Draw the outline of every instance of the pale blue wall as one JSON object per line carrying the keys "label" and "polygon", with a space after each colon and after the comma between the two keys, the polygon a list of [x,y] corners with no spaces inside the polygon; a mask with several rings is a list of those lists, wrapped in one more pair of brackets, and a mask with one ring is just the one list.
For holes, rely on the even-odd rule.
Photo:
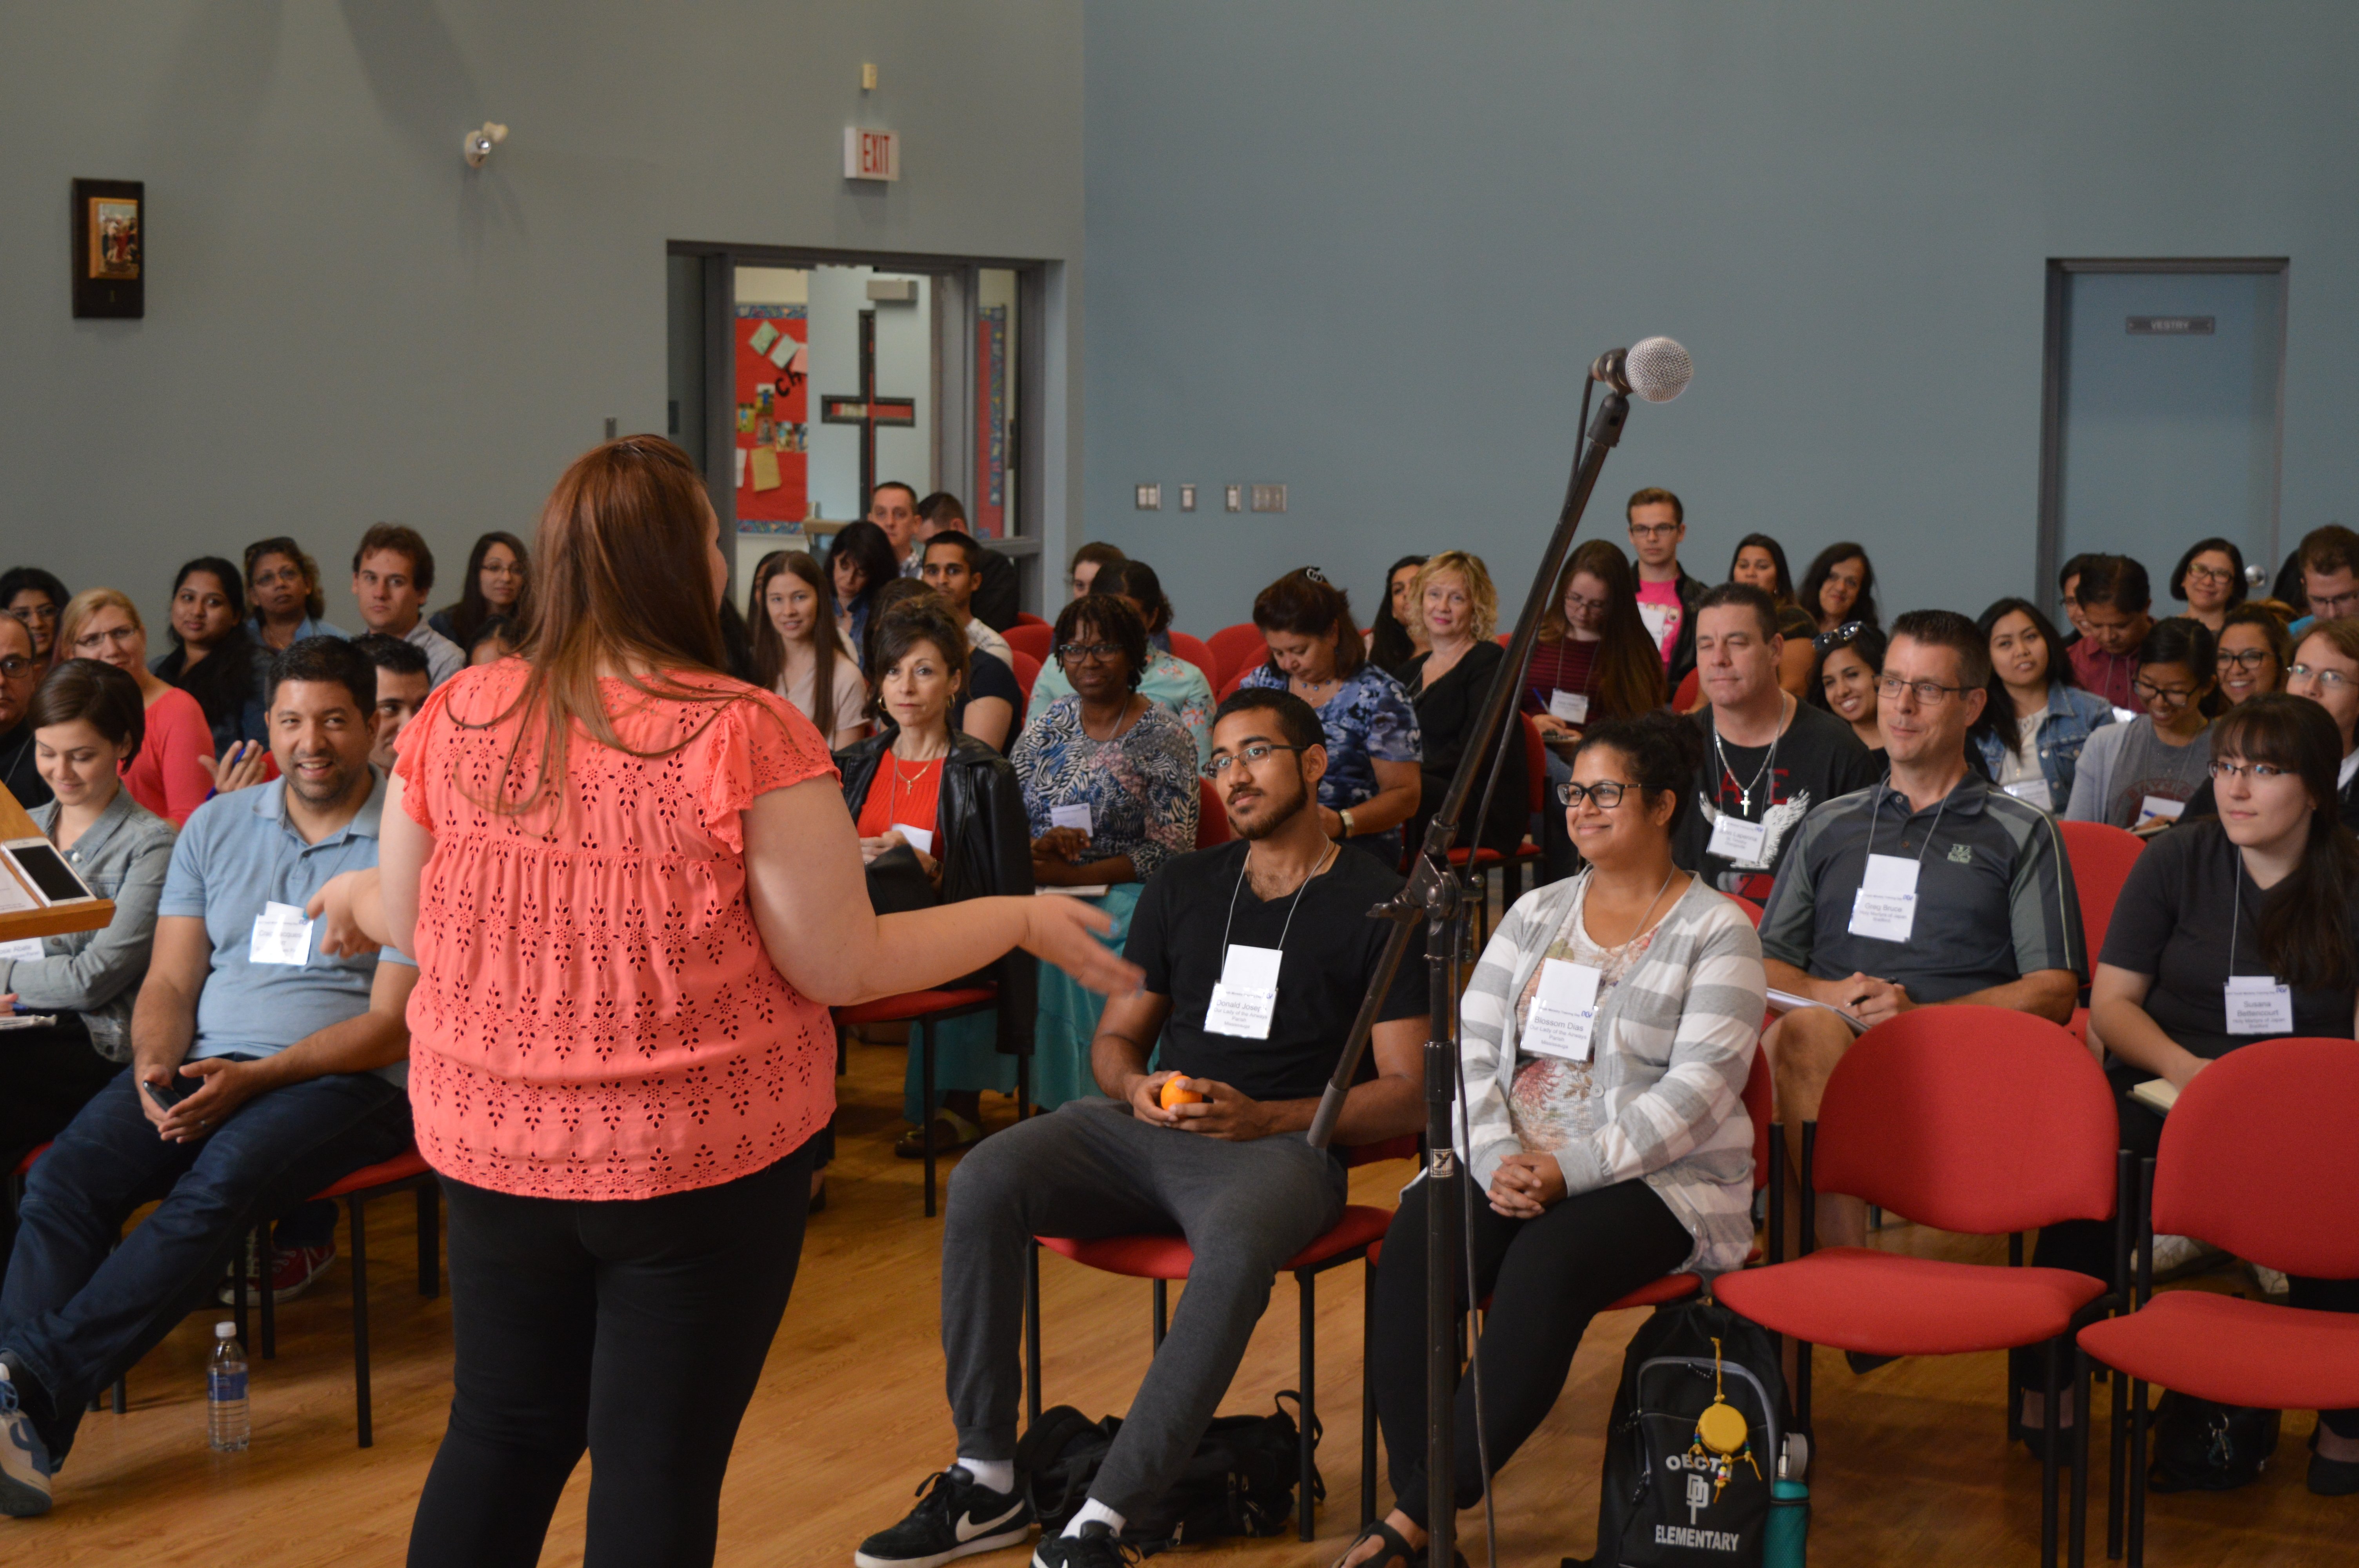
{"label": "pale blue wall", "polygon": [[[103,582],[133,592],[157,623],[173,565],[282,531],[307,541],[329,570],[331,617],[355,626],[343,566],[370,520],[400,517],[427,533],[452,594],[468,544],[487,527],[528,532],[557,474],[616,416],[625,431],[665,428],[667,240],[1052,259],[1046,503],[1056,530],[1079,480],[1078,329],[1082,221],[1082,16],[1078,0],[995,0],[988,6],[733,0],[657,5],[624,0],[78,0],[72,5],[11,6],[0,48],[0,565],[38,559],[77,588]],[[146,180],[149,275],[145,321],[73,321],[68,295],[68,182],[75,176]],[[841,131],[854,121],[904,134],[903,181],[886,189],[842,179]],[[461,161],[461,132],[489,118],[510,124],[513,136],[479,175]],[[879,65],[880,92],[860,93],[860,62]]]}
{"label": "pale blue wall", "polygon": [[[1738,535],[1760,527],[1784,539],[1798,572],[1815,546],[1844,535],[1872,541],[1889,606],[1982,603],[2030,587],[2036,527],[2044,260],[2052,255],[2290,255],[2283,535],[2359,513],[2359,144],[2350,85],[2359,75],[2359,10],[2345,4],[2035,3],[1767,4],[1757,0],[1196,0],[1176,6],[1092,0],[1087,8],[1089,323],[1086,412],[1089,528],[1156,563],[1188,627],[1243,620],[1256,587],[1307,559],[1341,570],[1367,612],[1384,564],[1408,549],[1467,545],[1518,582],[1535,559],[1570,464],[1579,368],[1598,350],[1658,330],[1682,339],[1699,368],[1685,399],[1636,412],[1591,520],[1621,540],[1619,499],[1644,483],[1670,485],[1689,503],[1690,562],[1717,579]],[[1133,483],[1222,481],[1288,481],[1287,518],[1133,512]],[[2183,540],[2147,552],[2165,570]]]}

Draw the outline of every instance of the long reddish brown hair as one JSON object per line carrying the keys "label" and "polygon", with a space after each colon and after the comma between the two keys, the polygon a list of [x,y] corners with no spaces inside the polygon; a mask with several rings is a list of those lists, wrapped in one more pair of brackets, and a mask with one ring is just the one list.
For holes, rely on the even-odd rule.
{"label": "long reddish brown hair", "polygon": [[[598,744],[640,758],[666,757],[691,743],[723,708],[753,689],[729,677],[716,602],[705,568],[709,508],[701,478],[684,450],[658,436],[635,436],[602,444],[575,460],[559,481],[542,513],[535,543],[534,616],[519,653],[530,671],[517,698],[483,728],[522,715],[493,808],[516,814],[551,795],[561,805],[569,738],[576,723]],[[601,696],[601,665],[647,699],[710,705],[704,723],[672,746],[644,752],[625,744]],[[520,753],[537,749],[540,762],[530,791],[507,789]]]}

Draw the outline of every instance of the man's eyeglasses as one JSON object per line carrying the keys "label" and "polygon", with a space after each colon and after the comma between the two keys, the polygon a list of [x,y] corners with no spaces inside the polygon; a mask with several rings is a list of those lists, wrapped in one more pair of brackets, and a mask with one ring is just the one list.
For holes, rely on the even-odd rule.
{"label": "man's eyeglasses", "polygon": [[1277,752],[1301,752],[1305,748],[1272,742],[1252,742],[1234,753],[1214,753],[1203,770],[1205,777],[1217,779],[1234,763],[1257,763]]}
{"label": "man's eyeglasses", "polygon": [[2321,621],[2339,619],[2359,611],[2359,591],[2332,596],[2308,595],[2308,604],[2315,619]]}
{"label": "man's eyeglasses", "polygon": [[1814,649],[1821,654],[1846,645],[1859,636],[1867,628],[1864,622],[1856,620],[1843,623],[1830,631],[1814,635],[1812,641]]}
{"label": "man's eyeglasses", "polygon": [[20,678],[33,672],[37,667],[34,660],[26,656],[14,654],[0,658],[0,678],[11,680]]}
{"label": "man's eyeglasses", "polygon": [[2267,649],[2249,649],[2234,652],[2223,651],[2216,655],[2216,665],[2223,670],[2232,667],[2246,671],[2257,670],[2263,663],[2273,656]]}
{"label": "man's eyeglasses", "polygon": [[1638,524],[1634,523],[1629,525],[1629,532],[1634,538],[1658,539],[1672,536],[1684,525],[1677,523],[1647,524]]}
{"label": "man's eyeglasses", "polygon": [[1560,802],[1569,807],[1577,808],[1585,798],[1603,810],[1609,810],[1618,806],[1631,786],[1616,781],[1603,781],[1588,786],[1576,783],[1567,783],[1558,785],[1555,792]]}
{"label": "man's eyeglasses", "polygon": [[2184,705],[2197,695],[2197,689],[2192,687],[2170,687],[2159,686],[2141,677],[2133,680],[2132,690],[2143,700],[2175,706]]}
{"label": "man's eyeglasses", "polygon": [[2215,760],[2208,764],[2209,776],[2215,781],[2247,776],[2257,782],[2288,775],[2292,771],[2269,762],[2242,763]]}
{"label": "man's eyeglasses", "polygon": [[1910,692],[1920,706],[1937,707],[1951,695],[1962,695],[1975,688],[1964,687],[1952,687],[1928,680],[1908,681],[1895,676],[1886,676],[1879,678],[1876,684],[1880,700],[1896,701],[1904,690]]}
{"label": "man's eyeglasses", "polygon": [[1060,645],[1055,650],[1059,658],[1065,663],[1079,663],[1092,658],[1102,662],[1114,658],[1125,651],[1121,644],[1101,642],[1089,643],[1071,643]]}
{"label": "man's eyeglasses", "polygon": [[2316,682],[2321,690],[2332,691],[2353,683],[2354,678],[2338,671],[2315,667],[2299,662],[2288,667],[2287,674],[2288,683],[2297,680]]}

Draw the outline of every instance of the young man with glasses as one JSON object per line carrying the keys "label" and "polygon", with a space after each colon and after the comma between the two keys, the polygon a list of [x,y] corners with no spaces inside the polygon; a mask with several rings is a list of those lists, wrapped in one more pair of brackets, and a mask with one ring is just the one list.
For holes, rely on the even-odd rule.
{"label": "young man with glasses", "polygon": [[[1759,928],[1770,987],[1821,1004],[1788,1011],[1763,1038],[1776,1070],[1777,1100],[1797,1170],[1802,1123],[1816,1119],[1825,1082],[1855,1037],[1852,1018],[1867,1027],[1930,1002],[2002,1007],[2068,1022],[2088,967],[2072,878],[2055,821],[2047,812],[1997,790],[1966,762],[1967,733],[1984,708],[1990,671],[1986,640],[1969,618],[1948,611],[1915,611],[1897,619],[1878,686],[1878,714],[1891,771],[1886,780],[1820,806],[1806,819],[1780,867]],[[1864,1243],[1865,1208],[1856,1199],[1821,1195],[1816,1206],[1821,1246]]]}
{"label": "young man with glasses", "polygon": [[[1244,688],[1219,709],[1209,773],[1238,841],[1174,859],[1144,887],[1125,950],[1146,973],[1140,993],[1107,999],[1092,1048],[1093,1074],[1108,1098],[1081,1098],[990,1137],[965,1156],[951,1179],[942,1258],[942,1333],[957,1454],[903,1521],[861,1543],[859,1568],[929,1566],[1022,1542],[1038,1519],[1016,1462],[1027,1249],[1033,1236],[1097,1238],[1142,1233],[1183,1233],[1195,1253],[1188,1286],[1118,1434],[1065,1535],[1040,1540],[1030,1561],[1040,1568],[1112,1568],[1130,1559],[1118,1533],[1166,1492],[1193,1453],[1232,1379],[1284,1262],[1340,1220],[1347,1187],[1343,1162],[1304,1137],[1390,932],[1366,912],[1398,891],[1403,879],[1370,856],[1344,853],[1322,829],[1315,787],[1326,763],[1321,722],[1308,703],[1282,689]],[[1421,962],[1401,965],[1373,1033],[1374,1076],[1350,1090],[1337,1128],[1336,1148],[1397,1138],[1420,1125],[1427,998]]]}
{"label": "young man with glasses", "polygon": [[1633,493],[1625,510],[1638,578],[1636,598],[1642,618],[1663,657],[1673,689],[1695,663],[1695,611],[1706,585],[1684,572],[1677,556],[1685,533],[1683,506],[1678,496],[1666,489],[1649,487]]}
{"label": "young man with glasses", "polygon": [[2315,624],[2359,615],[2359,534],[2343,525],[2331,524],[2305,535],[2299,550],[2304,594],[2310,614],[2288,628],[2299,638]]}
{"label": "young man with glasses", "polygon": [[1727,583],[1701,594],[1695,618],[1695,664],[1706,706],[1693,716],[1703,741],[1693,809],[1682,814],[1674,839],[1675,861],[1719,891],[1761,902],[1798,827],[1813,806],[1868,786],[1879,774],[1870,753],[1847,723],[1827,710],[1799,702],[1777,682],[1784,640],[1777,631],[1777,607],[1765,591],[1749,584]]}
{"label": "young man with glasses", "polygon": [[0,783],[27,809],[49,803],[54,794],[38,772],[34,752],[33,728],[27,717],[41,673],[31,632],[23,621],[12,615],[0,615]]}

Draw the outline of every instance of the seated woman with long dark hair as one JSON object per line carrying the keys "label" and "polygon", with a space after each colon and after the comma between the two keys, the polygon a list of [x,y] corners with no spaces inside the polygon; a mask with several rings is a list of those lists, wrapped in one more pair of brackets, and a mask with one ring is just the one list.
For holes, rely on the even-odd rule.
{"label": "seated woman with long dark hair", "polygon": [[522,540],[511,533],[494,531],[481,535],[471,552],[459,600],[441,609],[428,619],[432,629],[462,648],[473,649],[489,622],[504,619],[519,637],[530,616],[529,553]]}
{"label": "seated woman with long dark hair", "polygon": [[1880,628],[1856,620],[1810,639],[1814,658],[1805,701],[1844,720],[1881,764],[1884,743],[1878,721],[1878,688],[1887,642]]}
{"label": "seated woman with long dark hair", "polygon": [[[2334,721],[2318,703],[2271,694],[2237,706],[2212,727],[2208,761],[2219,814],[2169,831],[2140,853],[2116,902],[2093,980],[2089,1034],[2108,1053],[2124,1148],[2154,1157],[2163,1119],[2129,1092],[2154,1077],[2180,1088],[2212,1061],[2258,1040],[2290,1036],[2353,1039],[2359,1015],[2359,839],[2339,823],[2335,806],[2343,744]],[[2321,1412],[2309,1478],[2311,1489],[2330,1496],[2359,1492],[2359,1409]],[[2082,1221],[2049,1227],[2039,1236],[2036,1263],[2110,1279],[2113,1223]],[[2359,1313],[2359,1281],[2291,1280],[2293,1307]],[[2025,1425],[2036,1434],[2045,1426],[2038,1394],[2024,1394]],[[2259,989],[2232,1014],[2230,986],[2252,977]],[[2332,1160],[2328,1150],[2286,1150],[2286,1158]],[[2017,1357],[2017,1386],[2029,1389],[2028,1368]]]}
{"label": "seated woman with long dark hair", "polygon": [[1414,603],[1414,583],[1428,557],[1412,553],[1398,559],[1387,569],[1386,593],[1369,631],[1368,655],[1371,662],[1397,677],[1411,660],[1427,650],[1429,643]]}
{"label": "seated woman with long dark hair", "polygon": [[1769,594],[1777,608],[1778,633],[1786,640],[1778,674],[1781,687],[1797,697],[1806,697],[1812,662],[1810,640],[1817,629],[1817,620],[1798,600],[1782,545],[1767,534],[1755,533],[1741,538],[1733,555],[1728,580],[1754,585]]}
{"label": "seated woman with long dark hair", "polygon": [[827,557],[840,627],[853,648],[865,656],[866,633],[878,594],[889,584],[901,579],[900,566],[890,540],[881,527],[864,519],[848,524],[835,534],[829,546]]}
{"label": "seated woman with long dark hair", "polygon": [[[1532,717],[1544,740],[1546,774],[1552,789],[1571,780],[1571,749],[1591,723],[1634,717],[1663,705],[1669,696],[1662,657],[1637,609],[1636,573],[1618,545],[1593,538],[1576,546],[1560,577],[1553,600],[1543,615],[1521,696],[1522,710]],[[1540,815],[1545,881],[1557,881],[1571,874],[1576,860],[1560,813],[1545,808]]]}
{"label": "seated woman with long dark hair", "polygon": [[168,627],[174,647],[149,665],[153,675],[195,697],[206,719],[218,759],[231,762],[241,759],[240,742],[266,745],[253,641],[246,632],[242,576],[237,567],[220,557],[204,556],[185,563],[175,576]]}
{"label": "seated woman with long dark hair", "polygon": [[830,573],[806,551],[774,551],[757,562],[750,592],[747,618],[754,683],[777,691],[812,721],[832,749],[849,746],[867,734],[867,685],[839,626]]}
{"label": "seated woman with long dark hair", "polygon": [[1976,622],[1989,644],[1992,673],[1983,716],[1968,735],[1992,781],[2004,790],[2053,813],[2061,811],[2071,799],[2080,757],[2093,731],[2114,722],[2112,706],[2102,697],[2071,685],[2071,669],[2056,630],[2046,615],[2027,599],[2006,597],[1987,607]]}
{"label": "seated woman with long dark hair", "polygon": [[[1105,940],[1120,951],[1142,887],[1170,860],[1195,849],[1199,816],[1199,763],[1194,743],[1171,710],[1147,696],[1140,673],[1154,656],[1143,622],[1126,599],[1099,590],[1066,604],[1054,625],[1056,663],[1069,681],[1067,693],[1040,708],[1010,752],[1032,836],[1033,878],[1038,886],[1076,889],[1115,922]],[[1034,1098],[1043,1110],[1097,1091],[1090,1057],[1103,998],[1051,972],[1041,975],[1032,1084]],[[1103,567],[1096,580],[1101,587],[1133,562]]]}
{"label": "seated woman with long dark hair", "polygon": [[[835,759],[869,869],[871,898],[879,914],[987,896],[1032,893],[1032,848],[1018,777],[996,750],[951,727],[951,716],[973,656],[968,640],[935,596],[920,589],[923,597],[885,611],[869,631],[881,732],[840,752]],[[1000,988],[995,1010],[932,1024],[938,1091],[944,1091],[930,1127],[938,1152],[963,1146],[980,1138],[980,1093],[1015,1089],[1015,1056],[1030,1050],[1038,968],[1030,957],[1016,951],[984,971]],[[905,1113],[911,1126],[896,1152],[921,1158],[928,1120],[922,1102],[922,1059],[912,1050],[905,1084]]]}
{"label": "seated woman with long dark hair", "polygon": [[[1473,1300],[1490,1297],[1481,1364],[1483,1431],[1495,1473],[1538,1428],[1559,1396],[1591,1317],[1619,1296],[1677,1268],[1712,1274],[1741,1267],[1752,1240],[1752,1125],[1741,1098],[1756,1046],[1767,983],[1757,935],[1739,906],[1672,862],[1673,828],[1690,806],[1703,746],[1697,726],[1659,711],[1593,728],[1577,751],[1564,813],[1589,870],[1518,899],[1486,946],[1464,999],[1462,1050],[1467,1101],[1459,1152],[1468,1175],[1489,1201],[1473,1206]],[[1425,1215],[1428,1184],[1408,1187],[1377,1272],[1368,1361],[1391,1466],[1395,1508],[1341,1559],[1351,1566],[1416,1562],[1428,1529]],[[1456,1505],[1473,1506],[1490,1482],[1480,1467],[1473,1385],[1461,1381],[1454,1400]],[[1472,1305],[1462,1270],[1451,1270],[1461,1311]]]}
{"label": "seated woman with long dark hair", "polygon": [[1831,545],[1820,552],[1804,574],[1799,596],[1801,607],[1815,618],[1818,632],[1829,632],[1854,620],[1880,628],[1880,616],[1875,596],[1875,573],[1863,546],[1847,541]]}

